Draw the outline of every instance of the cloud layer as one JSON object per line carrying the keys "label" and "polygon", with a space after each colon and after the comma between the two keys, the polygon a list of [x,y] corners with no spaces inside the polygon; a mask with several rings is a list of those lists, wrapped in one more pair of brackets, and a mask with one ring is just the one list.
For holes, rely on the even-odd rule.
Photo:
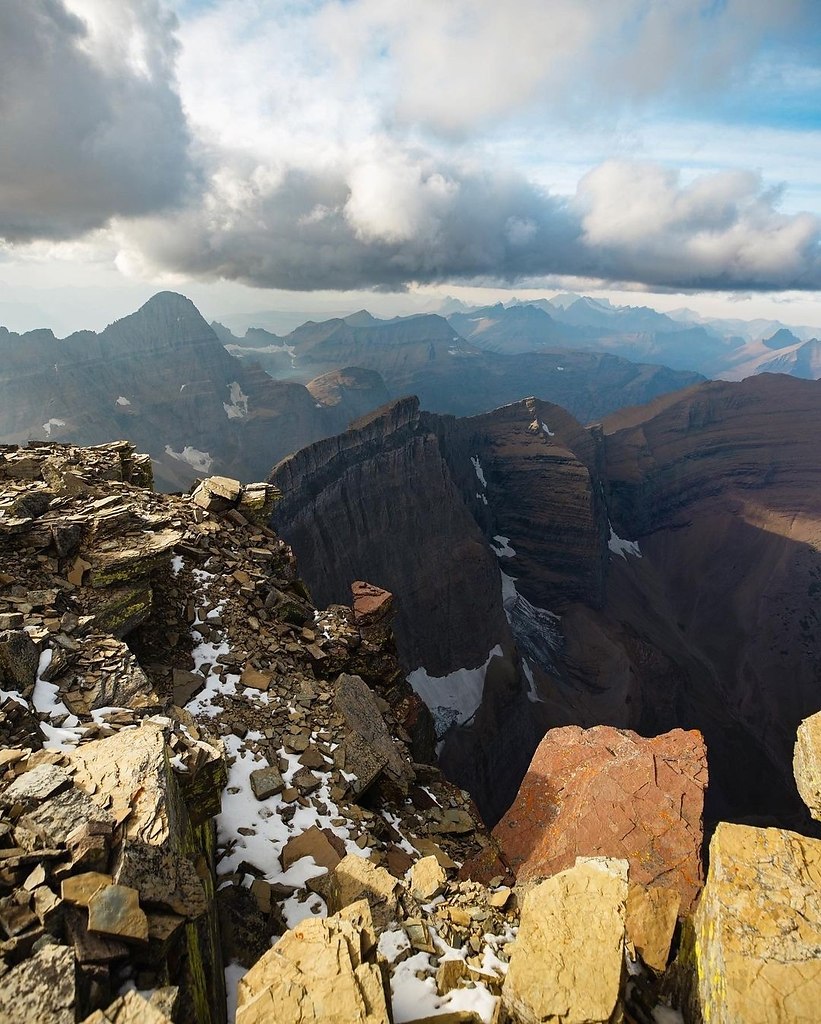
{"label": "cloud layer", "polygon": [[71,238],[107,223],[113,215],[138,216],[176,203],[183,194],[189,168],[187,155],[189,132],[174,81],[175,19],[161,9],[158,0],[122,0],[106,4],[85,0],[6,0],[0,7],[0,235],[10,241]]}
{"label": "cloud layer", "polygon": [[817,16],[805,0],[723,0],[717,3],[568,0],[512,0],[504,6],[486,1],[333,0],[312,5],[219,3],[181,26],[153,0],[11,0],[0,7],[0,99],[5,137],[0,153],[0,236],[12,242],[73,238],[107,223],[120,252],[117,263],[128,272],[149,277],[162,272],[293,290],[400,289],[412,283],[517,281],[551,275],[570,275],[665,288],[740,289],[821,289],[821,219],[813,214],[780,212],[781,193],[755,172],[733,171],[686,176],[652,161],[606,160],[581,175],[574,193],[559,196],[496,157],[493,132],[572,112],[581,99],[633,106],[683,89],[694,97],[739,77],[764,39],[785,39]]}

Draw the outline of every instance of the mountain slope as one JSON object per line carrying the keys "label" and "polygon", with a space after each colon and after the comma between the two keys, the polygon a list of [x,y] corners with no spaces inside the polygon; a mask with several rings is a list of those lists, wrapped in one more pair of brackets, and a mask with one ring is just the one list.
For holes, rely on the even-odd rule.
{"label": "mountain slope", "polygon": [[70,440],[83,444],[101,443],[116,437],[129,437],[151,453],[158,482],[165,487],[186,486],[196,473],[225,472],[248,479],[264,475],[277,458],[321,436],[343,429],[351,419],[384,398],[384,385],[374,374],[327,405],[300,383],[274,380],[256,366],[231,356],[188,298],[168,292],[156,295],[137,312],[114,323],[99,334],[80,332],[60,341],[46,330],[20,336],[0,331],[0,441],[17,444],[32,439]]}
{"label": "mountain slope", "polygon": [[[376,422],[303,452],[276,468],[273,478],[285,493],[275,524],[293,544],[309,581],[336,588],[322,600],[338,599],[361,563],[376,582],[394,588],[403,618],[398,638],[407,669],[425,668],[420,693],[433,704],[485,686],[476,714],[446,734],[441,763],[485,805],[493,771],[504,765],[496,791],[508,791],[525,746],[550,726],[608,724],[653,735],[679,726],[704,731],[710,756],[709,817],[744,817],[810,828],[789,771],[796,724],[818,708],[821,685],[821,471],[815,449],[821,422],[821,384],[762,374],[741,383],[706,382],[613,415],[599,428],[584,428],[561,409],[530,399],[485,415],[461,420],[418,413],[415,404],[389,407],[382,423],[404,408],[402,460],[386,464],[386,435]],[[508,664],[503,702],[495,688],[504,675],[484,662],[498,643]]]}

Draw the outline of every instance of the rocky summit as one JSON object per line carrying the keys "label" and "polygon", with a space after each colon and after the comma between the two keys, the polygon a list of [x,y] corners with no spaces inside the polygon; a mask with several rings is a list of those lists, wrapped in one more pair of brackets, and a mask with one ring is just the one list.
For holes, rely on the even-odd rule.
{"label": "rocky summit", "polygon": [[[701,818],[709,755],[698,732],[678,730],[650,739],[613,727],[552,729],[543,739],[512,806],[491,834],[470,796],[445,778],[437,764],[437,722],[401,668],[392,626],[401,597],[368,580],[353,580],[346,603],[316,607],[289,547],[268,524],[281,496],[275,485],[207,476],[181,496],[154,492],[149,459],[121,442],[90,448],[42,443],[0,449],[0,1020],[9,1024],[227,1024],[430,1024],[581,1024],[811,1021],[821,994],[817,897],[821,841],[794,832],[722,823],[713,835],[705,884]],[[812,718],[800,727],[794,756],[798,788],[817,815],[821,728]]]}

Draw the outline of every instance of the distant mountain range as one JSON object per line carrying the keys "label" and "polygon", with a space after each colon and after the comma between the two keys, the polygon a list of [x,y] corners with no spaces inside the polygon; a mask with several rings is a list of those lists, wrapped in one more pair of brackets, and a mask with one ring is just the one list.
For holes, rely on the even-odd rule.
{"label": "distant mountain range", "polygon": [[[640,363],[649,363],[731,381],[760,372],[780,372],[815,380],[820,373],[812,344],[819,331],[766,320],[743,321],[701,318],[686,308],[667,315],[648,307],[615,306],[607,301],[567,293],[554,298],[470,308],[454,301],[443,304],[447,315],[423,314],[380,321],[365,310],[320,322],[308,321],[284,336],[258,328],[249,329],[244,337],[237,337],[221,324],[212,325],[230,351],[242,358],[256,358],[272,376],[303,380],[318,366],[326,368],[346,355],[350,365],[365,365],[381,373],[394,394],[406,390],[418,392],[428,408],[467,414],[493,407],[493,396],[477,392],[473,404],[466,393],[458,409],[442,400],[441,378],[448,375],[440,365],[431,365],[439,354],[477,358],[483,374],[511,373],[509,366],[492,357],[532,354],[605,353]],[[556,396],[536,387],[529,389],[555,401]],[[779,350],[779,361],[773,365],[773,348]],[[538,363],[530,363],[529,372],[537,372]],[[572,410],[584,419],[584,411]]]}
{"label": "distant mountain range", "polygon": [[167,489],[186,487],[197,474],[224,473],[248,479],[262,479],[277,459],[311,441],[345,428],[349,421],[389,398],[380,376],[364,369],[346,369],[333,380],[326,377],[315,385],[276,380],[257,367],[230,355],[188,298],[167,292],[156,295],[135,313],[116,322],[98,334],[86,330],[59,340],[47,329],[19,335],[0,329],[0,442],[24,443],[29,439],[51,439],[89,445],[126,437],[153,456],[157,484]]}
{"label": "distant mountain range", "polygon": [[365,310],[319,322],[308,320],[284,336],[251,327],[241,339],[220,323],[208,324],[187,298],[165,291],[100,333],[81,331],[61,340],[45,329],[18,335],[0,327],[0,441],[14,443],[47,438],[91,444],[126,436],[153,455],[158,485],[170,489],[186,487],[196,475],[218,472],[249,479],[264,475],[278,459],[312,442],[344,430],[348,423],[392,398],[415,394],[425,410],[462,416],[479,414],[533,395],[563,407],[583,423],[595,422],[623,407],[641,404],[712,376],[739,377],[769,371],[810,378],[821,377],[821,343],[779,325],[764,337],[721,330],[715,321],[697,324],[647,308],[619,307],[587,297],[568,295],[532,302],[453,310],[447,318],[433,313],[381,320]]}

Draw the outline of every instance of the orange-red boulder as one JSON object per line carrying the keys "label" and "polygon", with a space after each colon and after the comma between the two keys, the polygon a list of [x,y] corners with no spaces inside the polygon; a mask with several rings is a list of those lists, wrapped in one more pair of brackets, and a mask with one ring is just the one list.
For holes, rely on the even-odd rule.
{"label": "orange-red boulder", "polygon": [[681,895],[682,911],[690,909],[703,884],[701,855],[703,797],[708,777],[706,751],[700,732],[677,729],[655,738],[644,738],[631,731],[602,726],[586,730],[573,726],[550,730],[539,745],[514,802],[493,832],[519,881],[550,875],[572,866],[577,856],[603,856],[625,858],[630,862],[630,881],[673,889]]}

